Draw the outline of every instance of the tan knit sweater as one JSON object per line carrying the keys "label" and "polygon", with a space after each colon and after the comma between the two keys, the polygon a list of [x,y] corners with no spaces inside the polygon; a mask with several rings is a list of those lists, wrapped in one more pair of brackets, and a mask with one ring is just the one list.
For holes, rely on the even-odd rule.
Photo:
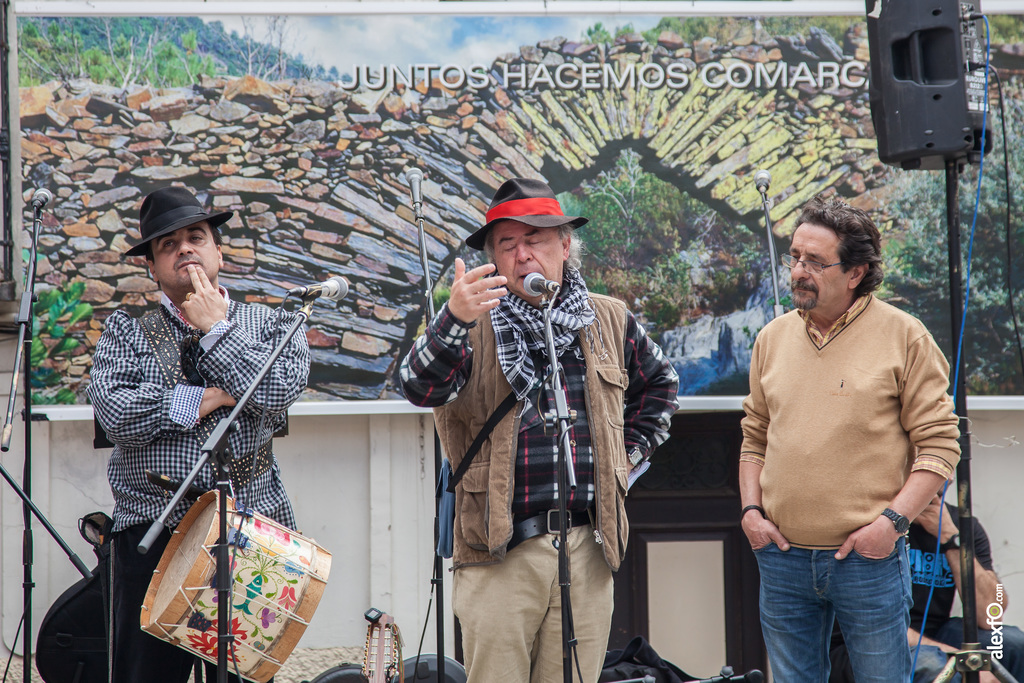
{"label": "tan knit sweater", "polygon": [[946,474],[959,462],[958,424],[948,392],[949,365],[922,322],[873,297],[868,306],[821,350],[809,338],[805,322],[793,311],[771,322],[756,336],[750,370],[750,394],[744,401],[742,460],[761,465],[762,504],[767,516],[794,546],[810,548],[838,548],[851,532],[875,520],[901,489],[912,470],[925,469]]}

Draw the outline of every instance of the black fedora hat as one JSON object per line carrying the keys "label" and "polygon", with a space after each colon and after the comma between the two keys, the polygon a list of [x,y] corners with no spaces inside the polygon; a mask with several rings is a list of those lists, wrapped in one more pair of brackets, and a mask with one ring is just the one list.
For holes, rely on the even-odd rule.
{"label": "black fedora hat", "polygon": [[501,185],[496,192],[487,212],[485,225],[468,237],[465,242],[470,248],[483,251],[487,235],[496,222],[507,219],[516,221],[536,227],[558,227],[569,224],[574,228],[579,228],[590,220],[582,217],[564,215],[560,205],[550,187],[542,181],[522,178],[512,178]]}
{"label": "black fedora hat", "polygon": [[230,211],[216,212],[207,212],[195,196],[188,190],[182,187],[172,186],[153,191],[144,199],[140,213],[140,226],[141,240],[125,252],[126,256],[148,255],[147,244],[154,239],[184,227],[206,220],[213,229],[231,218],[235,212]]}

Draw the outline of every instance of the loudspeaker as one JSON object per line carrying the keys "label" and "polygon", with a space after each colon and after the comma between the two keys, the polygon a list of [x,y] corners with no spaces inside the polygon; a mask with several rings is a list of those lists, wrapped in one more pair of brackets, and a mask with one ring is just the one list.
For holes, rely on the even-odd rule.
{"label": "loudspeaker", "polygon": [[362,666],[354,663],[347,663],[332,668],[315,677],[312,681],[304,681],[301,683],[367,683],[367,679],[362,673]]}
{"label": "loudspeaker", "polygon": [[[405,673],[403,681],[399,681],[396,675],[394,683],[429,683],[437,680],[438,658],[436,654],[424,654],[419,657],[413,656],[404,660],[403,667]],[[358,664],[349,663],[334,667],[322,673],[311,681],[303,681],[303,683],[367,683],[367,679],[362,673],[362,667]],[[454,659],[445,656],[445,672],[444,683],[466,683],[467,679],[466,669]]]}
{"label": "loudspeaker", "polygon": [[[417,659],[415,655],[405,659],[403,665],[405,675],[403,683],[429,683],[437,680],[438,664],[438,658],[436,654],[423,654]],[[467,674],[465,668],[457,661],[449,657],[445,657],[445,674],[443,683],[467,683]]]}
{"label": "loudspeaker", "polygon": [[866,0],[870,64],[870,106],[878,143],[878,155],[883,162],[907,169],[942,169],[947,160],[967,159],[980,153],[981,128],[984,122],[984,76],[985,54],[973,15],[981,11],[976,2],[957,0]]}

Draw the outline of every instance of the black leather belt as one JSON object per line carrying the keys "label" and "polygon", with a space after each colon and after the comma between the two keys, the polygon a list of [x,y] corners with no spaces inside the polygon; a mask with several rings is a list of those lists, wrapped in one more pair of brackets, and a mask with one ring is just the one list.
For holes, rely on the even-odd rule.
{"label": "black leather belt", "polygon": [[[531,538],[544,534],[556,534],[560,532],[559,512],[556,508],[545,512],[513,523],[513,532],[512,537],[507,546],[506,552],[510,551],[519,544]],[[591,523],[589,511],[569,511],[569,524],[567,531],[575,527]]]}

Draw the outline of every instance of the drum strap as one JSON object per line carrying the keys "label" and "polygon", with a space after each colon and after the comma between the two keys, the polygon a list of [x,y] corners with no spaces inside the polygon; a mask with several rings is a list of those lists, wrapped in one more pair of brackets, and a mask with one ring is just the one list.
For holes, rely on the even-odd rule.
{"label": "drum strap", "polygon": [[[177,384],[189,384],[182,369],[181,356],[181,346],[167,317],[161,309],[153,309],[144,314],[139,320],[148,342],[153,349],[158,364],[164,377],[165,386],[172,389]],[[260,476],[271,468],[272,461],[272,440],[269,440],[258,448],[255,454],[251,452],[231,462],[231,478],[236,491],[248,484],[254,476]],[[193,433],[200,447],[204,445],[216,427],[219,420],[210,415],[201,418]]]}

